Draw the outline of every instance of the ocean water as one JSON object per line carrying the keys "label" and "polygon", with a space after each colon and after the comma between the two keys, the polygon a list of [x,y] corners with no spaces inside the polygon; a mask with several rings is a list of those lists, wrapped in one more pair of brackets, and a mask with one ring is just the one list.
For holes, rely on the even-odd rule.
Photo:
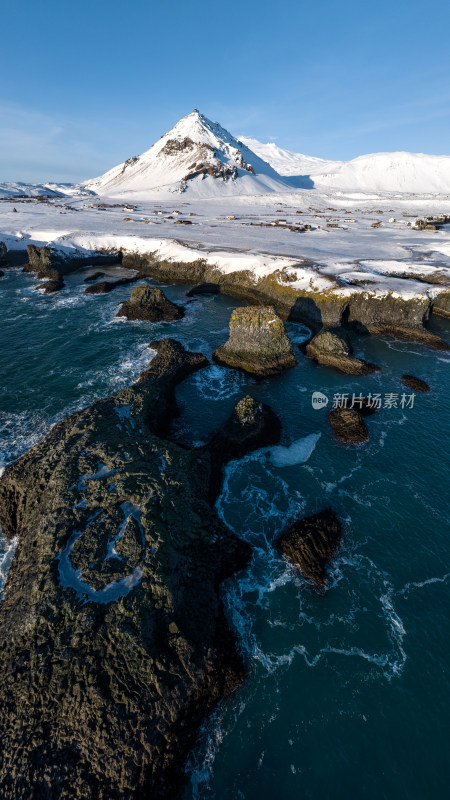
{"label": "ocean water", "polygon": [[[181,413],[174,424],[174,434],[183,442],[200,445],[225,420],[240,397],[247,392],[273,406],[283,422],[282,442],[228,465],[217,509],[222,519],[255,548],[250,566],[222,587],[228,618],[236,631],[248,669],[248,681],[222,703],[204,725],[188,766],[184,800],[268,800],[274,798],[409,800],[447,797],[450,774],[448,754],[450,686],[448,630],[450,613],[449,460],[450,355],[389,338],[355,338],[356,352],[383,367],[380,372],[356,379],[313,364],[298,351],[298,367],[282,375],[261,382],[214,364],[190,377],[176,390]],[[38,283],[33,277],[14,271],[0,281],[0,388],[0,468],[19,456],[68,413],[135,380],[151,358],[149,342],[168,335],[209,356],[227,337],[229,315],[240,302],[228,297],[201,297],[187,303],[185,319],[175,323],[132,323],[114,317],[117,305],[129,295],[130,287],[122,287],[105,296],[83,296],[85,273],[70,277],[65,291],[50,297],[34,291]],[[331,565],[328,592],[319,594],[272,548],[275,535],[297,515],[309,514],[331,505],[344,521],[343,543]],[[415,396],[413,408],[383,408],[367,420],[371,438],[367,444],[345,447],[332,438],[325,410],[312,408],[311,393],[321,391],[332,400],[336,393],[412,394],[399,379],[407,371],[428,381],[433,391]],[[0,579],[4,577],[15,548],[0,537]],[[185,303],[186,286],[164,286],[170,299]],[[302,325],[288,324],[293,342],[300,342],[309,332]],[[449,339],[450,325],[436,319],[432,329]]]}

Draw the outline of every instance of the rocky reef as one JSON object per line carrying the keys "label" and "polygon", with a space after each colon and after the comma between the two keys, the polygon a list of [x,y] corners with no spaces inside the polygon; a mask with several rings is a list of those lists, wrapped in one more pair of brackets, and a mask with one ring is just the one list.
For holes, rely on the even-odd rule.
{"label": "rocky reef", "polygon": [[220,582],[247,564],[251,550],[219,520],[210,500],[222,463],[237,452],[274,440],[275,418],[248,397],[238,404],[232,419],[207,447],[192,451],[165,438],[176,407],[174,388],[185,376],[209,363],[201,354],[188,352],[172,339],[151,344],[157,355],[134,385],[75,413],[56,425],[43,441],[6,469],[0,481],[0,522],[5,536],[18,542],[0,610],[0,734],[2,742],[0,789],[2,797],[43,797],[63,800],[124,800],[141,797],[172,800],[182,791],[184,762],[203,717],[244,678],[245,670],[225,617],[219,591]]}
{"label": "rocky reef", "polygon": [[276,545],[281,552],[295,564],[299,566],[306,578],[312,581],[319,588],[325,588],[327,575],[326,568],[328,562],[333,556],[341,540],[342,530],[341,523],[332,509],[328,508],[320,512],[294,522],[276,539]]}
{"label": "rocky reef", "polygon": [[165,295],[162,290],[154,286],[149,287],[137,287],[133,290],[129,300],[123,303],[116,316],[124,316],[131,320],[146,320],[154,322],[163,321],[172,321],[180,319],[184,316],[184,307],[171,302]]}
{"label": "rocky reef", "polygon": [[134,276],[126,278],[126,277],[108,281],[100,281],[89,286],[84,290],[84,294],[93,294],[93,295],[109,293],[119,286],[127,285],[134,282],[138,279],[138,276]]}
{"label": "rocky reef", "polygon": [[98,278],[102,277],[106,274],[102,271],[97,271],[87,276],[84,280],[85,283],[89,283],[98,280]]}
{"label": "rocky reef", "polygon": [[331,427],[336,438],[340,441],[346,443],[357,443],[366,441],[369,437],[369,432],[360,412],[354,408],[339,407],[331,410],[328,416]]}
{"label": "rocky reef", "polygon": [[328,330],[325,330],[315,336],[305,345],[304,350],[307,357],[312,359],[319,364],[333,367],[344,373],[354,375],[364,375],[380,369],[375,365],[357,358],[352,355],[352,349],[348,338]]}
{"label": "rocky reef", "polygon": [[50,294],[59,291],[64,288],[64,282],[61,276],[56,278],[52,279],[46,281],[37,287],[35,291],[40,291],[46,294]]}
{"label": "rocky reef", "polygon": [[0,269],[4,267],[8,266],[7,248],[4,242],[0,242]]}
{"label": "rocky reef", "polygon": [[403,374],[401,378],[404,384],[415,391],[422,392],[426,392],[430,391],[430,386],[423,380],[412,375],[408,374]]}
{"label": "rocky reef", "polygon": [[296,365],[296,360],[282,321],[273,307],[244,307],[235,309],[232,313],[230,321],[230,335],[228,341],[214,352],[214,359],[220,364],[240,369],[260,377],[273,375],[281,372]]}

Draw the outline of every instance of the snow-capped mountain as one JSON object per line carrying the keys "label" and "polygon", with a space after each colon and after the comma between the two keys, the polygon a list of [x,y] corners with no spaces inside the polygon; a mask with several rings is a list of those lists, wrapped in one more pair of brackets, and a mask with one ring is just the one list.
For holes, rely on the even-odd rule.
{"label": "snow-capped mountain", "polygon": [[237,140],[216,122],[212,122],[196,110],[180,120],[176,125],[148,150],[139,156],[133,156],[98,178],[85,182],[85,187],[101,195],[118,196],[160,196],[166,193],[187,192],[190,196],[207,197],[240,194],[259,194],[292,190],[291,184],[277,173],[275,169],[244,144]]}
{"label": "snow-capped mountain", "polygon": [[315,185],[321,188],[340,189],[347,191],[368,191],[425,194],[431,193],[450,194],[450,156],[429,155],[404,152],[394,152],[392,153],[380,153],[361,156],[348,162],[343,162],[338,170],[325,172],[314,177]]}
{"label": "snow-capped mountain", "polygon": [[332,172],[339,169],[344,162],[336,161],[331,161],[290,151],[279,147],[274,142],[263,144],[256,139],[240,136],[239,140],[267,162],[282,176],[312,176],[326,172]]}
{"label": "snow-capped mountain", "polygon": [[347,162],[326,160],[288,151],[279,147],[273,143],[264,144],[255,139],[240,136],[240,140],[244,143],[262,158],[268,161],[281,176],[309,176],[313,187],[334,190],[370,192],[429,193],[450,194],[450,156],[442,156],[410,153],[406,152],[380,153],[361,156]]}

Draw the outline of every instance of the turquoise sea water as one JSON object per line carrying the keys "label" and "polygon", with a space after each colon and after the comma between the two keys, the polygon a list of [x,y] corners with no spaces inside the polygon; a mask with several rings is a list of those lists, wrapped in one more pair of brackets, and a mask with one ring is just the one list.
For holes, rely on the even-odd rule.
{"label": "turquoise sea water", "polygon": [[[228,466],[217,508],[224,521],[255,547],[250,567],[229,581],[222,590],[230,622],[236,629],[249,672],[248,681],[221,704],[202,729],[199,744],[190,760],[185,800],[297,798],[340,800],[352,798],[418,800],[447,797],[450,774],[448,754],[450,683],[448,630],[450,613],[449,462],[450,420],[449,354],[393,339],[355,338],[356,353],[382,366],[381,372],[355,379],[311,363],[298,351],[298,366],[284,375],[259,382],[215,365],[188,378],[176,391],[181,411],[173,430],[182,442],[201,443],[226,419],[239,397],[248,392],[273,406],[283,422],[282,450],[258,452]],[[0,281],[0,468],[44,436],[50,426],[70,412],[135,380],[151,358],[148,342],[169,335],[208,355],[226,339],[230,312],[241,302],[225,297],[205,297],[189,302],[184,320],[168,324],[134,323],[114,318],[117,303],[129,296],[130,286],[103,296],[83,296],[85,273],[69,278],[66,290],[51,297],[34,292],[37,280],[14,270]],[[312,513],[331,504],[344,522],[344,541],[330,568],[330,589],[318,595],[271,546],[276,533],[296,515]],[[405,371],[427,380],[433,391],[415,396],[414,407],[382,409],[367,421],[371,437],[369,443],[345,448],[332,438],[324,409],[315,410],[310,399],[316,389],[331,397],[338,392],[412,393],[399,380]],[[183,302],[187,286],[166,286],[164,290],[172,300]],[[291,324],[287,326],[294,342],[308,334],[303,326]],[[432,329],[449,339],[450,325],[436,319]],[[0,560],[8,545],[1,539]],[[5,572],[12,550],[0,569]]]}

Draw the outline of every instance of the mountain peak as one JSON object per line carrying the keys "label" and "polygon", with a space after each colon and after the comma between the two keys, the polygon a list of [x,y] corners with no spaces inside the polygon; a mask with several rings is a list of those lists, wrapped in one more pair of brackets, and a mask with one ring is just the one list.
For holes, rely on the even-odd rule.
{"label": "mountain peak", "polygon": [[[109,195],[152,191],[182,192],[187,191],[203,196],[234,193],[247,194],[271,191],[285,191],[289,189],[275,170],[219,124],[208,119],[197,108],[182,118],[148,150],[138,156],[134,156],[93,181],[87,182],[86,186],[99,193]],[[246,185],[252,177],[251,185]]]}

